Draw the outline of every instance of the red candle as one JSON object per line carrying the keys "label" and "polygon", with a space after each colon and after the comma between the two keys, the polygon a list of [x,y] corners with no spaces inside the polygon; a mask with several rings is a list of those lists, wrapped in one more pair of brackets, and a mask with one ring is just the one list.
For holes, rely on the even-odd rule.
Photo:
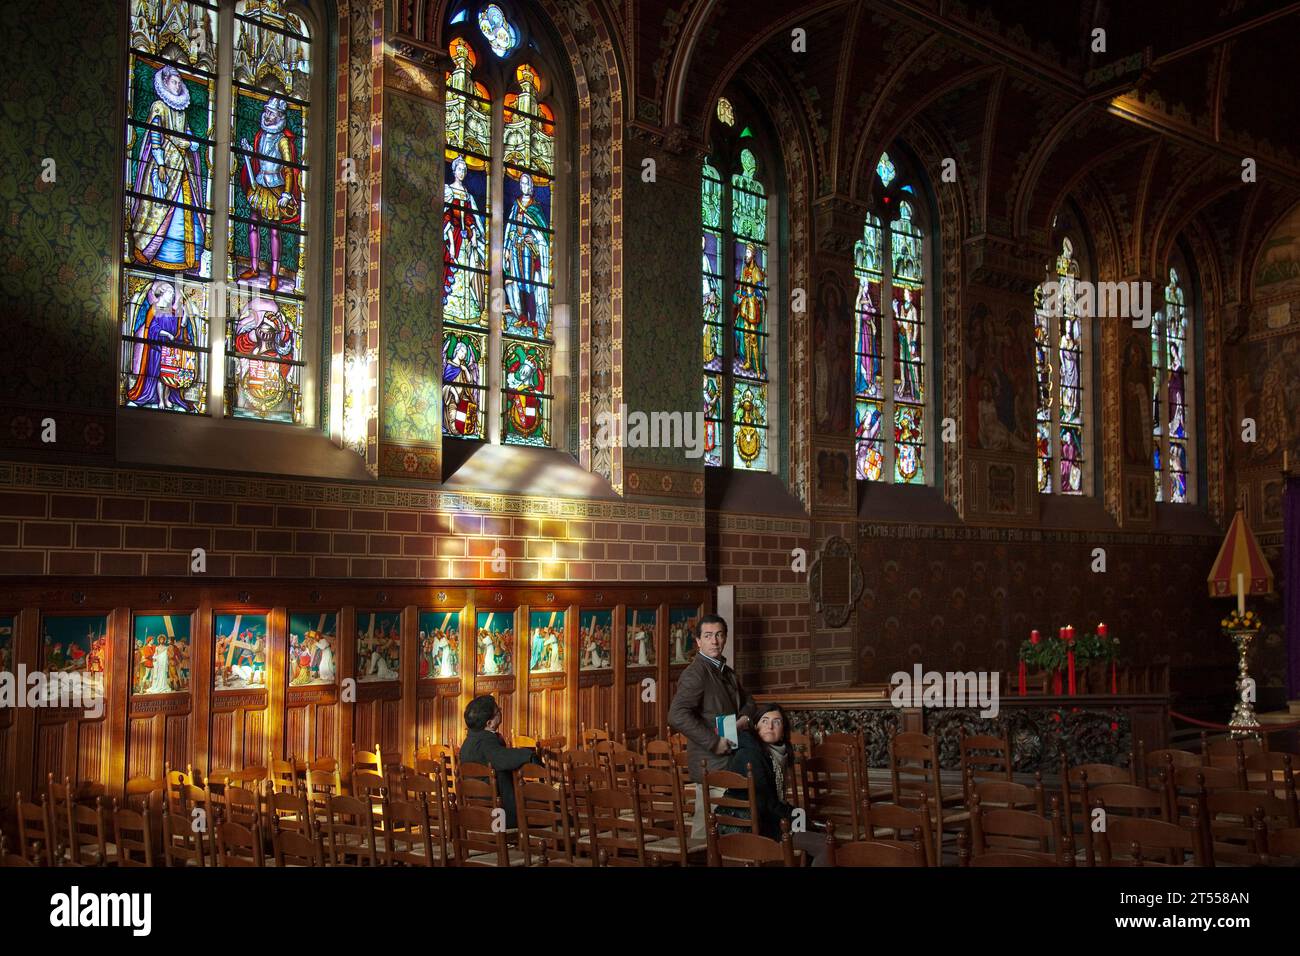
{"label": "red candle", "polygon": [[1031,635],[1030,640],[1032,645],[1038,645],[1041,639],[1039,631],[1035,629],[1031,631]]}
{"label": "red candle", "polygon": [[1112,663],[1112,694],[1117,694],[1117,685],[1116,662],[1113,658]]}
{"label": "red candle", "polygon": [[1097,627],[1097,635],[1104,640],[1108,634],[1108,627],[1103,623],[1099,623]]}
{"label": "red candle", "polygon": [[1026,664],[1022,659],[1019,663],[1018,674],[1018,696],[1024,697],[1026,694],[1025,686],[1026,680]]}
{"label": "red candle", "polygon": [[1068,686],[1070,695],[1076,695],[1076,683],[1075,654],[1071,644],[1067,655],[1068,665]]}

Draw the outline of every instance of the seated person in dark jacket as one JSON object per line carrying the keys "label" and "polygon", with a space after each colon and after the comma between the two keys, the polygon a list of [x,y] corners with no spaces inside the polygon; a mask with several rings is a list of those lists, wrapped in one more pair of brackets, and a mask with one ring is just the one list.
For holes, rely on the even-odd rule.
{"label": "seated person in dark jacket", "polygon": [[[761,835],[777,840],[781,839],[780,821],[791,817],[794,807],[785,801],[786,781],[793,772],[793,755],[786,738],[785,714],[778,705],[759,705],[759,715],[754,725],[754,731],[742,730],[737,733],[737,748],[731,755],[727,770],[743,775],[752,768]],[[719,833],[735,833],[749,830],[749,825],[735,826],[719,822]],[[743,800],[748,799],[746,790],[730,790],[726,796]],[[719,817],[725,812],[734,816],[747,816],[744,811],[720,810]]]}
{"label": "seated person in dark jacket", "polygon": [[468,733],[459,751],[460,764],[473,762],[490,765],[496,772],[501,805],[505,812],[506,827],[511,830],[517,826],[515,797],[513,785],[513,771],[530,762],[542,763],[533,748],[508,748],[498,731],[503,715],[492,695],[479,695],[467,705],[464,716]]}

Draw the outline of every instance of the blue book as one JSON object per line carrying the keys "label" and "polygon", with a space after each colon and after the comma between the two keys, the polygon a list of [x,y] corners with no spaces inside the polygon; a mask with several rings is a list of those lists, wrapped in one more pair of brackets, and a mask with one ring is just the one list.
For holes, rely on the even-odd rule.
{"label": "blue book", "polygon": [[734,747],[738,745],[737,726],[737,715],[732,714],[728,715],[719,715],[715,717],[715,729],[719,737],[729,740]]}

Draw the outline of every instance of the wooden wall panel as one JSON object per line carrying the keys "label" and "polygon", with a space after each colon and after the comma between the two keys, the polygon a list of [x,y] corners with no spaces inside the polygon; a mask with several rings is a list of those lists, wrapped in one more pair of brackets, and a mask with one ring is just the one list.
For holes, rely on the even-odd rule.
{"label": "wooden wall panel", "polygon": [[[41,793],[47,773],[103,783],[111,796],[120,795],[132,776],[162,777],[165,765],[206,773],[265,765],[269,755],[310,760],[333,756],[348,777],[352,750],[383,746],[386,758],[407,762],[424,742],[459,744],[464,735],[463,709],[475,693],[493,693],[504,712],[503,734],[577,739],[580,724],[659,735],[665,700],[641,701],[641,678],[666,679],[663,609],[682,598],[681,586],[591,587],[498,585],[490,588],[326,585],[316,582],[231,582],[216,585],[144,580],[125,588],[120,584],[77,581],[75,588],[45,579],[13,584],[16,658],[31,670],[40,667],[40,621],[47,615],[107,614],[110,651],[105,676],[106,707],[102,716],[88,720],[82,710],[24,709],[0,713],[0,803],[15,792]],[[133,615],[192,615],[189,686],[171,693],[133,695]],[[218,615],[266,616],[265,684],[216,688],[215,627]],[[287,636],[292,613],[337,613],[336,685],[289,685]],[[355,683],[357,609],[385,607],[401,615],[402,660],[397,681]],[[458,613],[463,644],[459,677],[421,680],[417,621],[428,611]],[[515,620],[514,674],[478,676],[473,624],[479,607],[509,609]],[[529,610],[565,613],[564,670],[529,676]],[[581,672],[577,621],[582,608],[607,608],[612,612],[611,669]],[[626,669],[624,615],[628,604],[659,609],[654,668]],[[701,604],[708,600],[704,586],[695,586]]]}

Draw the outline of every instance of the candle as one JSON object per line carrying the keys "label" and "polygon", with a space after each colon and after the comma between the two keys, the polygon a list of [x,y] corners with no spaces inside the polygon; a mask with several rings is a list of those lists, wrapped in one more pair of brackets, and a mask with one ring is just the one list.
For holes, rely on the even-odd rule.
{"label": "candle", "polygon": [[1245,601],[1244,578],[1244,574],[1238,571],[1237,579],[1238,615],[1244,617],[1245,612]]}
{"label": "candle", "polygon": [[1097,627],[1097,635],[1104,640],[1108,634],[1108,627],[1103,623],[1099,623]]}
{"label": "candle", "polygon": [[1031,636],[1030,638],[1031,644],[1035,645],[1039,644],[1041,639],[1039,631],[1035,629],[1031,631]]}

